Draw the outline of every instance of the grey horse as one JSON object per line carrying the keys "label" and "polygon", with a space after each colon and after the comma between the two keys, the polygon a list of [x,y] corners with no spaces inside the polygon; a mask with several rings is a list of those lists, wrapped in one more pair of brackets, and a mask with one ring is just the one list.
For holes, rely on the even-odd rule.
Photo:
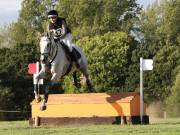
{"label": "grey horse", "polygon": [[[44,95],[40,106],[40,110],[46,110],[46,104],[48,99],[48,95],[51,89],[63,76],[67,74],[68,70],[69,70],[70,73],[75,73],[76,71],[80,71],[84,76],[86,80],[86,83],[88,87],[89,92],[93,92],[93,86],[89,76],[89,73],[87,64],[87,60],[84,54],[81,49],[78,46],[74,45],[73,48],[77,50],[81,56],[79,60],[79,65],[81,66],[77,68],[74,62],[69,59],[68,58],[64,48],[63,47],[62,42],[55,42],[55,41],[52,35],[45,34],[41,36],[40,41],[40,51],[41,55],[40,57],[41,65],[41,69],[39,73],[36,78],[37,84],[40,79],[42,79],[46,78],[46,74],[48,69],[50,71],[51,75],[51,78],[47,82]],[[40,102],[41,100],[41,98],[38,92],[37,88],[36,86],[34,90],[36,102]],[[76,80],[78,79],[74,78],[75,84],[76,85],[77,84]],[[47,67],[47,66],[49,63],[50,67],[49,69]],[[70,72],[69,68],[70,66],[72,67]]]}

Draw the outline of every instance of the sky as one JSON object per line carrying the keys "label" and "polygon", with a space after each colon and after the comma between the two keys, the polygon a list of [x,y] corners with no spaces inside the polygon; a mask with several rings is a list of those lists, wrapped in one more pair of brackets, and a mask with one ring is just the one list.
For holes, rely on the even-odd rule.
{"label": "sky", "polygon": [[21,8],[21,4],[22,0],[0,0],[0,10],[1,8],[0,15],[0,27],[4,27],[3,26],[12,22],[17,21],[18,15],[19,15],[19,11]]}
{"label": "sky", "polygon": [[152,3],[152,1],[156,1],[154,0],[137,0],[137,3],[141,5],[143,5],[143,7],[146,7]]}
{"label": "sky", "polygon": [[[0,27],[2,27],[10,23],[17,21],[19,14],[19,12],[21,8],[21,2],[24,0],[0,0],[0,10],[1,8],[0,17]],[[155,0],[137,0],[138,3],[146,7],[147,6],[153,1]]]}

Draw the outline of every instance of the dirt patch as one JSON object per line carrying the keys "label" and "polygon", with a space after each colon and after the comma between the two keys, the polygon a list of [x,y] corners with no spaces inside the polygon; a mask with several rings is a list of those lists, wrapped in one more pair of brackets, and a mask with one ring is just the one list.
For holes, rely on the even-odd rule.
{"label": "dirt patch", "polygon": [[164,118],[165,116],[164,117],[165,114],[164,107],[162,102],[154,102],[150,104],[147,108],[147,115],[151,116],[149,117],[158,118]]}

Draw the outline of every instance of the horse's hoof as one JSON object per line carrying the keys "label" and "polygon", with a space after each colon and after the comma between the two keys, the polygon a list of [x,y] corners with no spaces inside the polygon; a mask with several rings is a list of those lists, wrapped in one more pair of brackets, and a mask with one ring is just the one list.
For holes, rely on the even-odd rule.
{"label": "horse's hoof", "polygon": [[41,97],[40,96],[35,98],[35,102],[37,103],[41,102]]}
{"label": "horse's hoof", "polygon": [[46,106],[40,106],[40,110],[42,111],[46,110]]}

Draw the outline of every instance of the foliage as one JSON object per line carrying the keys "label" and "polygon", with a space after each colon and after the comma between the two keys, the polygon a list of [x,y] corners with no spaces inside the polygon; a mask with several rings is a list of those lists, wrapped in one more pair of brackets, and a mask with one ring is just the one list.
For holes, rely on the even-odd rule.
{"label": "foliage", "polygon": [[179,105],[180,101],[180,97],[179,99],[180,95],[180,69],[178,75],[177,73],[176,79],[172,88],[171,89],[171,94],[169,96],[166,101],[168,113],[170,116],[180,116],[179,111],[180,113],[180,103]]}
{"label": "foliage", "polygon": [[[29,63],[36,62],[37,58],[38,58],[37,51],[37,47],[34,45],[20,44],[22,45],[17,45],[13,48],[12,49],[4,48],[0,49],[0,81],[1,91],[5,91],[3,92],[9,94],[9,98],[4,98],[3,100],[9,104],[5,107],[2,103],[0,106],[1,109],[18,110],[27,110],[31,109],[29,104],[32,99],[33,89],[32,81],[32,77],[27,73],[27,67]],[[9,103],[9,99],[11,102]]]}
{"label": "foliage", "polygon": [[11,36],[13,40],[14,40],[16,44],[21,44],[21,43],[25,44],[29,44],[33,43],[34,44],[38,44],[39,38],[38,32],[42,32],[40,33],[44,32],[45,27],[46,23],[46,15],[49,9],[49,6],[51,2],[50,0],[23,0],[22,3],[22,7],[19,18],[17,23],[12,24],[11,31]]}
{"label": "foliage", "polygon": [[136,0],[87,0],[75,0],[77,1],[71,0],[61,0],[57,6],[57,10],[58,10],[60,15],[66,18],[69,25],[72,29],[72,30],[76,40],[85,36],[104,35],[105,33],[110,32],[124,31],[128,33],[132,30],[133,26],[132,20],[136,17],[140,10],[140,7],[137,5]]}
{"label": "foliage", "polygon": [[[152,72],[144,72],[144,85],[145,97],[149,103],[156,100],[164,101],[171,92],[170,90],[173,84],[175,77],[177,73],[176,69],[180,62],[179,59],[180,59],[179,50],[180,52],[179,41],[179,28],[178,21],[180,18],[178,15],[179,13],[179,1],[177,0],[169,1],[161,1],[161,4],[159,5],[156,3],[148,8],[146,11],[142,12],[139,23],[139,27],[141,31],[141,38],[144,40],[141,40],[141,45],[137,49],[133,51],[132,56],[132,62],[129,69],[130,73],[129,77],[127,78],[127,82],[128,86],[134,89],[138,89],[139,85],[138,86],[139,78],[139,66],[136,64],[139,63],[139,58],[142,57],[145,59],[149,58],[154,60],[154,68]],[[176,19],[173,17],[176,16]]]}
{"label": "foliage", "polygon": [[[10,110],[15,104],[12,99],[13,97],[14,99],[14,92],[13,94],[12,89],[5,87],[0,87],[0,101],[1,105],[0,106],[0,110]],[[5,120],[7,117],[6,113],[0,112],[0,120]]]}
{"label": "foliage", "polygon": [[125,83],[126,74],[128,66],[128,60],[129,56],[131,53],[131,49],[133,46],[133,41],[126,33],[120,32],[117,32],[113,33],[108,33],[102,36],[96,36],[92,38],[86,37],[82,39],[78,40],[77,44],[81,46],[87,56],[88,62],[89,62],[89,66],[91,77],[96,87],[95,89],[100,92],[107,91],[122,91],[123,88]]}
{"label": "foliage", "polygon": [[162,15],[163,17],[161,18],[163,18],[161,22],[162,23],[159,31],[164,34],[166,35],[166,42],[172,43],[172,44],[176,45],[180,45],[180,28],[179,24],[180,20],[180,1],[178,0],[171,0],[169,1],[168,1],[164,3],[162,3],[164,7],[164,8],[163,12],[164,11]]}
{"label": "foliage", "polygon": [[10,30],[10,26],[6,26],[2,28],[0,28],[0,48],[6,47],[4,48],[9,48],[13,47],[14,43],[9,35],[11,34]]}
{"label": "foliage", "polygon": [[76,93],[77,91],[76,87],[73,85],[73,79],[72,75],[67,75],[69,76],[64,77],[62,85],[63,85],[63,86],[64,93],[73,94],[71,93]]}
{"label": "foliage", "polygon": [[157,100],[164,101],[170,93],[170,90],[172,86],[175,79],[176,73],[177,75],[176,68],[180,63],[180,56],[179,51],[180,53],[180,48],[176,46],[172,46],[168,45],[166,46],[165,46],[155,55],[153,59],[154,61],[154,66],[153,73],[145,73],[145,91],[150,99],[153,100]]}
{"label": "foliage", "polygon": [[[133,30],[133,19],[137,17],[137,15],[140,11],[140,7],[136,4],[136,0],[117,0],[109,1],[97,0],[93,1],[79,0],[73,1],[75,0],[59,0],[58,2],[57,9],[60,15],[61,16],[66,18],[68,24],[71,28],[76,39],[82,38],[84,36],[93,36],[97,34],[101,34],[102,35],[110,31],[125,31],[129,33],[132,28]],[[47,24],[48,22],[47,13],[52,7],[52,0],[22,0],[22,7],[19,18],[17,23],[13,23],[11,27],[12,34],[10,34],[13,41],[18,44],[23,43],[33,43],[38,44],[38,33],[41,32],[47,31]]]}

